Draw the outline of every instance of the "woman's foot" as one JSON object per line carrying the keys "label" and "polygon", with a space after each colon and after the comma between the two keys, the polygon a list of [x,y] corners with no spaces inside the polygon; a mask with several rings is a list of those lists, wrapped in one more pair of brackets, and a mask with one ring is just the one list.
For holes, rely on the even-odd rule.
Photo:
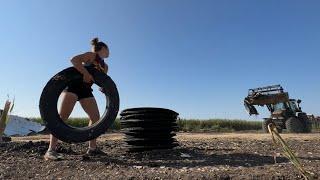
{"label": "woman's foot", "polygon": [[93,148],[89,148],[86,153],[86,155],[92,156],[99,155],[105,155],[107,154],[100,149],[101,148],[97,148],[91,149]]}
{"label": "woman's foot", "polygon": [[45,153],[44,158],[46,160],[54,160],[52,161],[57,160],[62,160],[63,158],[63,156],[55,151],[56,150],[49,150]]}

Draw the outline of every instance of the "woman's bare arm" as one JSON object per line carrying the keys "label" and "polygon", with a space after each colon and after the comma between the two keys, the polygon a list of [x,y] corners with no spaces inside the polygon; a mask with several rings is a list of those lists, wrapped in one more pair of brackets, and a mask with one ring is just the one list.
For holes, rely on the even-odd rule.
{"label": "woman's bare arm", "polygon": [[84,75],[89,73],[86,69],[85,67],[84,69],[83,63],[88,63],[93,61],[96,55],[97,54],[90,52],[86,52],[88,53],[81,54],[76,56],[71,59],[71,62],[76,69],[81,73]]}
{"label": "woman's bare arm", "polygon": [[94,61],[96,54],[91,52],[86,52],[88,53],[81,54],[76,56],[71,59],[71,62],[76,69],[82,74],[83,74],[83,78],[84,82],[89,83],[90,83],[94,82],[94,78],[92,76],[87,70],[88,69],[84,68],[83,63],[88,63]]}

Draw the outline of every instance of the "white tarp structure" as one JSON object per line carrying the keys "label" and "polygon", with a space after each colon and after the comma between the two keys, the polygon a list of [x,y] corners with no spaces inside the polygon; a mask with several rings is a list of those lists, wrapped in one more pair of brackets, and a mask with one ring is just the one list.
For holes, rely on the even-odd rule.
{"label": "white tarp structure", "polygon": [[9,121],[5,129],[4,134],[8,136],[18,135],[23,136],[27,135],[33,132],[35,132],[35,133],[43,131],[45,128],[45,126],[43,126],[39,123],[31,121],[28,119],[21,117],[13,115],[10,115],[9,117]]}

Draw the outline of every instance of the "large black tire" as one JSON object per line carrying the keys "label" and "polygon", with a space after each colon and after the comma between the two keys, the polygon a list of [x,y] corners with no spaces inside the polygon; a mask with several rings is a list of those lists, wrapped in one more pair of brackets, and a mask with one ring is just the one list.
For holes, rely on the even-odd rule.
{"label": "large black tire", "polygon": [[120,122],[121,129],[122,128],[139,127],[143,128],[156,127],[168,127],[177,126],[177,123],[175,122],[170,122],[162,121],[164,122],[155,121],[149,120],[151,121],[135,120],[127,120]]}
{"label": "large black tire", "polygon": [[177,135],[174,133],[161,134],[155,133],[139,133],[131,132],[127,132],[125,133],[126,137],[131,138],[155,138],[153,139],[162,138],[171,138]]}
{"label": "large black tire", "polygon": [[94,78],[95,84],[101,87],[105,90],[105,96],[107,101],[105,111],[99,121],[91,126],[82,128],[78,128],[72,127],[64,123],[61,119],[58,113],[57,108],[58,99],[61,93],[67,86],[71,81],[83,81],[83,77],[75,68],[71,67],[60,72],[53,77],[49,81],[46,85],[41,95],[39,106],[41,116],[46,126],[54,136],[61,140],[65,142],[75,142],[73,143],[83,142],[94,139],[106,132],[106,131],[113,123],[118,113],[119,109],[119,96],[117,88],[115,84],[111,78],[107,75],[93,68],[86,68],[89,72]]}
{"label": "large black tire", "polygon": [[304,124],[300,121],[301,120],[295,117],[291,117],[287,119],[285,125],[286,123],[286,127],[288,131],[288,132],[293,133],[300,133],[304,132]]}
{"label": "large black tire", "polygon": [[123,116],[119,119],[125,122],[127,120],[137,119],[145,121],[160,121],[164,122],[165,121],[170,122],[168,121],[175,122],[177,118],[177,116],[172,116],[164,114],[131,114],[133,115],[129,115]]}
{"label": "large black tire", "polygon": [[148,145],[167,145],[177,142],[174,138],[170,138],[172,139],[150,139],[152,140],[146,139],[125,139],[125,142],[129,145],[138,145],[143,146],[147,144]]}
{"label": "large black tire", "polygon": [[311,133],[312,131],[312,123],[309,119],[305,119],[303,120],[304,126],[304,131],[302,132],[307,133]]}
{"label": "large black tire", "polygon": [[166,134],[166,133],[178,130],[178,126],[174,126],[170,127],[150,127],[146,128],[138,127],[122,128],[121,131],[124,132],[132,132],[143,133],[147,133],[158,132],[160,134]]}
{"label": "large black tire", "polygon": [[308,133],[312,132],[312,123],[309,119],[306,113],[300,113],[299,112],[298,117],[303,124],[304,128],[303,133]]}
{"label": "large black tire", "polygon": [[148,114],[150,115],[159,116],[164,115],[174,117],[176,118],[179,114],[176,112],[169,109],[162,108],[146,107],[143,107],[139,108],[133,108],[127,109],[121,112],[120,114],[121,116],[134,115],[144,115],[144,116]]}
{"label": "large black tire", "polygon": [[179,146],[178,142],[174,142],[176,143],[172,143],[165,145],[164,144],[158,145],[142,145],[144,146],[138,145],[126,145],[123,147],[127,147],[128,151],[131,152],[141,152],[149,150],[162,149],[171,149],[175,147]]}

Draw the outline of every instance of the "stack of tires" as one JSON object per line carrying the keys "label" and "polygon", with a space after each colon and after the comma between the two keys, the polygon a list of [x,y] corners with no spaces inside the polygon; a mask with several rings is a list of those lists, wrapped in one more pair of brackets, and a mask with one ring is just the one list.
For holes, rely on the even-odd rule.
{"label": "stack of tires", "polygon": [[170,149],[177,146],[178,144],[174,137],[178,128],[176,121],[179,114],[178,113],[168,109],[158,108],[133,108],[124,110],[120,113],[121,117],[120,119],[121,127],[122,132],[125,133],[125,142],[127,143],[127,147],[129,151],[144,151],[158,149]]}

